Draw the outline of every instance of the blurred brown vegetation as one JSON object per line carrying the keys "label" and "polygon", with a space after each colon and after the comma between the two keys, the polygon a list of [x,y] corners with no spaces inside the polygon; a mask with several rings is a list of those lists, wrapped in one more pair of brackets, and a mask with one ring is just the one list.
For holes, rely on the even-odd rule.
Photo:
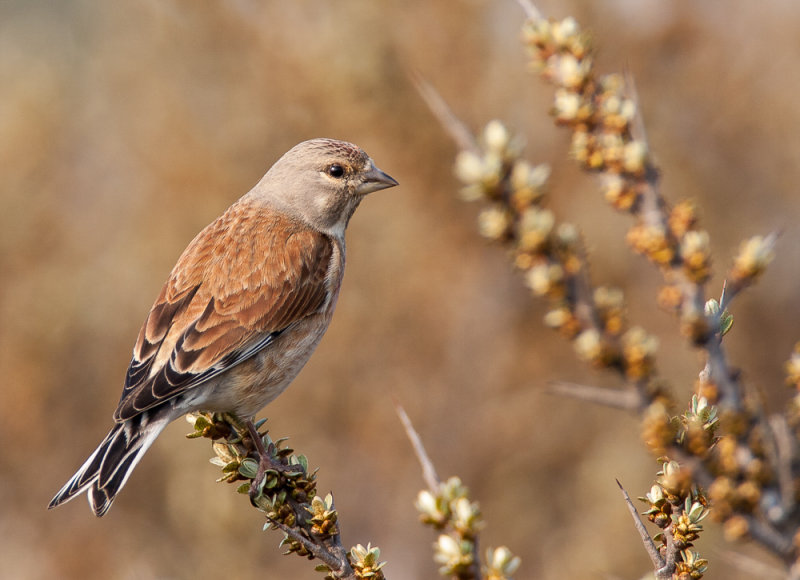
{"label": "blurred brown vegetation", "polygon": [[[699,360],[677,335],[677,322],[654,306],[659,275],[624,247],[624,219],[606,208],[594,184],[565,158],[568,135],[550,126],[550,89],[529,73],[518,37],[523,14],[515,2],[362,0],[334,2],[5,0],[0,6],[0,439],[0,575],[11,578],[183,578],[218,575],[233,578],[318,578],[311,564],[280,556],[278,533],[261,533],[262,521],[244,498],[218,483],[207,443],[185,440],[188,424],[173,424],[154,445],[108,516],[97,521],[81,499],[50,513],[46,502],[107,432],[138,326],[177,256],[195,233],[256,182],[276,157],[302,139],[326,135],[360,143],[402,186],[367,199],[351,223],[345,287],[330,331],[296,384],[266,410],[271,430],[320,466],[320,492],[334,490],[346,544],[378,544],[392,580],[437,577],[430,550],[434,535],[420,527],[412,503],[423,479],[392,407],[392,395],[405,404],[442,476],[459,473],[490,522],[482,546],[507,545],[524,559],[518,578],[638,578],[649,565],[613,479],[617,477],[635,496],[646,492],[658,467],[639,442],[636,418],[544,393],[551,379],[613,385],[576,363],[569,346],[541,325],[543,306],[533,301],[499,249],[485,245],[474,229],[475,208],[458,202],[451,167],[455,149],[408,82],[407,67],[419,69],[474,129],[496,116],[527,135],[529,160],[553,164],[552,203],[558,215],[583,227],[592,250],[595,280],[625,289],[632,322],[661,337],[660,370],[687,402]],[[759,3],[734,2],[549,0],[537,3],[546,15],[574,17],[595,36],[601,73],[628,69],[636,80],[650,141],[663,173],[663,192],[671,199],[694,197],[702,208],[720,276],[744,237],[782,228],[776,261],[759,286],[734,304],[735,328],[726,339],[732,358],[775,411],[787,400],[780,368],[800,335],[799,229],[800,128],[800,4],[787,0]],[[714,530],[697,547],[711,562],[710,579],[750,577],[725,562],[728,546]]]}

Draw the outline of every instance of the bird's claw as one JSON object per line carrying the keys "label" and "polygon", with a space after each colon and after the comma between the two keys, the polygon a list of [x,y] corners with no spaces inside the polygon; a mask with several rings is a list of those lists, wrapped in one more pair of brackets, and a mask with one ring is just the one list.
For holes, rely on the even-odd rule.
{"label": "bird's claw", "polygon": [[256,474],[251,483],[249,493],[250,499],[252,504],[257,506],[257,501],[263,490],[266,483],[268,470],[280,474],[284,474],[290,477],[303,472],[303,466],[294,464],[288,465],[281,462],[279,458],[273,456],[274,446],[271,444],[269,449],[265,447],[263,439],[252,421],[248,420],[247,425],[248,430],[258,455],[258,466]]}

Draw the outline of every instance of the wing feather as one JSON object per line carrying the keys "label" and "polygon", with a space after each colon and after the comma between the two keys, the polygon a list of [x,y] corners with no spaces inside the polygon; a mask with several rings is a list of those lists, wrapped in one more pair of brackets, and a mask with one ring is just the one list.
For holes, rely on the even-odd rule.
{"label": "wing feather", "polygon": [[294,220],[238,202],[197,236],[182,254],[149,314],[140,332],[126,378],[122,396],[114,417],[118,421],[129,419],[218,375],[265,348],[281,333],[296,322],[325,308],[330,300],[328,274],[334,252],[335,240]]}

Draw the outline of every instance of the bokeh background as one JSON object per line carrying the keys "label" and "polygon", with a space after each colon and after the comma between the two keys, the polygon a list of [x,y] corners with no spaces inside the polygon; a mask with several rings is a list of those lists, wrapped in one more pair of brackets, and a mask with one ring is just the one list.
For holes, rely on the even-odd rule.
{"label": "bokeh background", "polygon": [[[702,360],[678,337],[676,321],[655,307],[658,273],[623,245],[627,219],[606,208],[593,181],[566,159],[568,134],[553,128],[547,113],[553,92],[529,73],[518,35],[523,15],[516,2],[472,0],[342,0],[338,2],[3,0],[0,6],[0,576],[6,578],[320,578],[310,563],[280,555],[279,534],[261,532],[262,519],[234,489],[215,483],[208,442],[183,439],[190,426],[177,421],[159,438],[106,518],[95,520],[82,499],[48,513],[47,501],[105,436],[138,328],[174,261],[194,234],[251,187],[278,156],[301,140],[322,135],[355,141],[402,185],[367,199],[348,231],[348,270],[335,321],[309,365],[287,392],[266,410],[273,436],[285,436],[319,468],[319,491],[334,491],[346,544],[379,544],[392,580],[438,577],[430,556],[434,532],[420,527],[412,502],[424,482],[393,409],[392,397],[405,404],[442,476],[460,474],[488,519],[482,546],[506,545],[525,558],[517,578],[640,578],[649,565],[613,479],[618,477],[635,497],[647,492],[658,467],[639,441],[637,417],[546,394],[548,381],[565,380],[612,386],[617,380],[577,365],[569,346],[540,323],[544,311],[507,265],[503,250],[481,241],[474,227],[477,208],[459,202],[451,167],[455,149],[407,80],[409,68],[422,72],[472,129],[498,117],[526,136],[528,159],[553,165],[552,208],[583,229],[591,246],[595,280],[625,289],[632,321],[661,336],[660,372],[686,400]],[[762,391],[770,409],[778,412],[788,398],[780,368],[800,335],[800,232],[798,228],[800,162],[800,4],[791,0],[740,2],[541,0],[540,9],[556,18],[571,14],[594,33],[600,72],[628,70],[635,77],[648,130],[669,199],[696,198],[713,241],[717,289],[741,238],[781,229],[778,257],[759,286],[736,301],[736,325],[726,341],[749,386]],[[713,562],[708,579],[749,577],[712,524],[697,547]],[[770,564],[761,549],[735,547]]]}

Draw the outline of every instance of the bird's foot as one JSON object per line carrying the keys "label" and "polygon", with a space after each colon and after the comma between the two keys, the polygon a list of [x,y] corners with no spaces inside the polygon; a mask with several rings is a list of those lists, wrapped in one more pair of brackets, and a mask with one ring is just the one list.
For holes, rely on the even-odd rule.
{"label": "bird's foot", "polygon": [[282,462],[278,456],[274,453],[275,449],[273,443],[268,450],[265,446],[263,438],[251,420],[247,420],[246,423],[249,434],[252,440],[259,458],[257,472],[250,486],[249,495],[252,503],[257,506],[256,501],[261,494],[266,481],[268,471],[273,471],[282,474],[295,474],[303,469],[301,465],[288,465]]}

